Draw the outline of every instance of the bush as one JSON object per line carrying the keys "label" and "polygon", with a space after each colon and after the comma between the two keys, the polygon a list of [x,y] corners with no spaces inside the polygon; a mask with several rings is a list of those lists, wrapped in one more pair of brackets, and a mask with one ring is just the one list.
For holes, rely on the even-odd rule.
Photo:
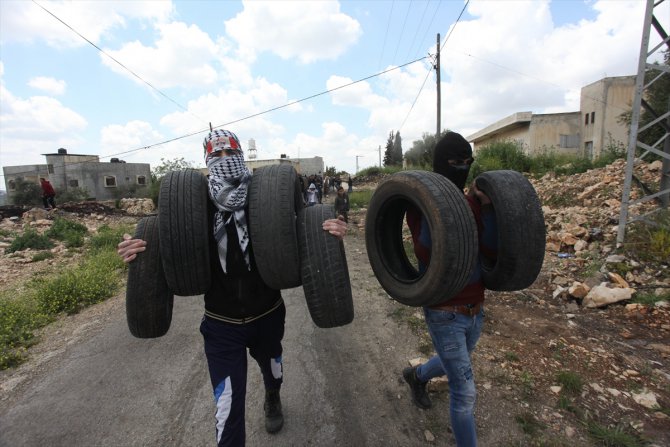
{"label": "bush", "polygon": [[670,211],[661,211],[651,218],[648,223],[641,221],[634,222],[629,228],[624,245],[624,250],[634,256],[644,261],[665,262],[667,263],[670,258]]}
{"label": "bush", "polygon": [[22,362],[25,356],[25,349],[33,343],[33,331],[47,323],[49,319],[46,315],[40,312],[36,302],[28,296],[10,296],[8,292],[0,296],[0,371],[17,365]]}
{"label": "bush", "polygon": [[90,198],[90,194],[87,189],[83,188],[75,187],[70,187],[65,191],[58,193],[57,199],[59,203],[74,202],[80,202],[85,201]]}
{"label": "bush", "polygon": [[38,262],[44,260],[53,258],[55,256],[49,251],[41,251],[43,252],[39,252],[34,255],[33,254],[32,261],[34,262]]}
{"label": "bush", "polygon": [[84,235],[88,233],[87,227],[80,223],[57,217],[51,227],[46,233],[47,236],[57,240],[63,241],[67,247],[81,247],[84,242]]}
{"label": "bush", "polygon": [[23,178],[15,178],[15,189],[12,195],[11,200],[14,205],[42,205],[42,190],[40,185],[30,182],[25,181]]}
{"label": "bush", "polygon": [[130,225],[112,228],[107,225],[103,225],[98,229],[96,234],[91,237],[90,242],[91,247],[96,250],[109,248],[115,250],[117,245],[122,239],[124,233],[133,234],[133,229]]}
{"label": "bush", "polygon": [[5,249],[5,253],[12,253],[18,251],[24,250],[29,248],[34,249],[41,250],[53,248],[54,246],[53,242],[45,235],[41,235],[35,230],[33,228],[27,227],[22,235],[18,236],[12,242],[9,247]]}
{"label": "bush", "polygon": [[99,302],[113,295],[119,284],[119,270],[124,268],[124,264],[115,252],[111,250],[97,252],[86,259],[80,266],[45,279],[38,279],[34,281],[36,298],[42,312],[49,315],[53,315],[63,312],[70,314],[76,313],[86,306]]}
{"label": "bush", "polygon": [[528,172],[531,166],[531,162],[528,156],[524,154],[521,143],[514,141],[502,141],[488,144],[478,151],[470,171],[470,179],[474,179],[480,174],[487,171],[506,169],[521,172]]}
{"label": "bush", "polygon": [[[402,170],[402,166],[385,166],[381,168],[377,166],[372,166],[359,171],[356,175],[361,177],[366,176],[378,175],[382,174],[386,174],[388,175],[393,174]],[[342,180],[345,181],[349,178],[344,175],[341,175]],[[355,185],[355,178],[354,183]]]}

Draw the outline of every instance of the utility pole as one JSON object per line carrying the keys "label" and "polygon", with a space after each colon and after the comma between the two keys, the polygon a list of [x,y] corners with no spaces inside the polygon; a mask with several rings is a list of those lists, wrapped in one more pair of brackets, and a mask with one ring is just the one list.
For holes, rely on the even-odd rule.
{"label": "utility pole", "polygon": [[437,37],[437,47],[436,62],[434,66],[436,71],[437,93],[437,127],[436,140],[440,138],[441,130],[441,94],[440,61],[440,35],[438,32]]}
{"label": "utility pole", "polygon": [[[670,99],[666,111],[654,110],[646,102],[643,97],[646,88],[663,76],[670,76],[670,72],[665,65],[657,65],[649,62],[652,55],[660,53],[662,48],[670,51],[670,40],[666,31],[661,22],[664,22],[666,29],[669,24],[667,14],[662,14],[660,8],[656,11],[660,13],[660,22],[654,14],[654,8],[663,3],[652,0],[647,0],[636,82],[631,117],[627,157],[617,237],[617,247],[621,246],[625,239],[626,225],[636,221],[652,222],[647,217],[662,209],[667,209],[670,201]],[[659,188],[658,192],[641,197],[633,197],[631,191],[637,147],[646,151],[638,157],[642,161],[650,152],[663,158]],[[660,125],[664,131],[664,136],[651,146],[639,140],[639,133],[654,125]],[[652,199],[656,199],[661,203],[658,208],[642,214],[632,215],[629,207]],[[656,119],[639,128],[639,120],[642,108]],[[661,39],[661,43],[649,49],[650,34],[653,28]],[[653,75],[651,80],[647,83],[645,79],[645,73],[652,70],[661,72]]]}
{"label": "utility pole", "polygon": [[379,155],[379,166],[381,169],[382,165],[381,150],[381,146],[379,145],[378,149]]}
{"label": "utility pole", "polygon": [[358,161],[359,158],[362,158],[362,156],[357,155],[355,156],[356,158],[356,174],[357,174],[359,170]]}

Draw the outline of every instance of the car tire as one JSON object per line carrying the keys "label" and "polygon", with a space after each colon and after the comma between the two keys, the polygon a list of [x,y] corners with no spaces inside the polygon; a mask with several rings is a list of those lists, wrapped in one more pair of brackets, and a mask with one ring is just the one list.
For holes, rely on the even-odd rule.
{"label": "car tire", "polygon": [[[426,171],[404,171],[391,175],[377,187],[370,201],[366,215],[365,234],[368,257],[374,273],[381,285],[390,297],[403,304],[416,307],[434,305],[451,299],[466,285],[476,261],[478,253],[477,232],[475,220],[463,192],[442,175]],[[430,260],[423,274],[412,264],[405,251],[402,234],[403,223],[407,209],[412,206],[416,207],[426,218],[432,241]]]}
{"label": "car tire", "polygon": [[482,280],[487,289],[498,291],[514,291],[521,290],[529,286],[537,279],[543,264],[546,236],[544,219],[540,201],[531,183],[520,172],[509,170],[498,170],[481,173],[475,180],[477,187],[490,198],[495,212],[498,231],[498,245],[496,262],[482,262]]}
{"label": "car tire", "polygon": [[158,215],[159,224],[160,252],[168,284],[175,294],[181,296],[190,296],[203,294],[209,289],[211,277],[209,263],[209,229],[212,225],[208,221],[208,205],[209,199],[207,178],[195,169],[167,172],[160,186]]}
{"label": "car tire", "polygon": [[300,259],[296,229],[297,212],[304,207],[296,171],[289,163],[259,167],[253,174],[249,190],[249,231],[257,268],[264,282],[269,286],[278,290],[301,286]]}
{"label": "car tire", "polygon": [[343,241],[323,230],[322,225],[324,221],[335,217],[331,206],[318,204],[300,210],[298,217],[298,236],[301,260],[301,275],[304,292],[310,316],[317,327],[328,328],[343,326],[353,321],[354,315],[354,310],[350,280]]}
{"label": "car tire", "polygon": [[144,251],[137,254],[137,258],[128,264],[128,276],[126,294],[126,308],[127,324],[132,335],[138,338],[154,338],[164,336],[168,331],[171,323],[173,307],[173,294],[167,283],[162,264],[159,247],[159,227],[156,216],[149,216],[139,220],[135,234],[135,238],[145,240],[147,244]]}

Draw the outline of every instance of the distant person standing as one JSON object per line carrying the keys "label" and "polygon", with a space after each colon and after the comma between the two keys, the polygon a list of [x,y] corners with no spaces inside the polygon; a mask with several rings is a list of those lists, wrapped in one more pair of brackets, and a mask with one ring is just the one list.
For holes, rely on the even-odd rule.
{"label": "distant person standing", "polygon": [[353,191],[353,181],[351,175],[349,175],[348,182],[348,192],[350,195]]}
{"label": "distant person standing", "polygon": [[312,206],[318,203],[319,202],[318,197],[318,195],[316,187],[314,183],[311,183],[309,187],[306,192],[306,198],[305,196],[306,205],[308,206]]}
{"label": "distant person standing", "polygon": [[337,191],[337,195],[335,199],[334,206],[336,216],[342,216],[345,222],[348,223],[349,200],[348,195],[344,190],[344,188],[340,186]]}
{"label": "distant person standing", "polygon": [[45,209],[55,209],[56,207],[55,202],[55,198],[56,194],[54,189],[50,182],[44,178],[40,178],[40,181],[43,194],[42,193],[43,204]]}

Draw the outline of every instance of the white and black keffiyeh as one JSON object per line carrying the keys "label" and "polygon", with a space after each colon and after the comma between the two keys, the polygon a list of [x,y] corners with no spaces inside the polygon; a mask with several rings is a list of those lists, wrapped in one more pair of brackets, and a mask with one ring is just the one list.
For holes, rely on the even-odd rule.
{"label": "white and black keffiyeh", "polygon": [[[209,194],[218,211],[214,214],[214,235],[217,242],[219,258],[223,271],[226,272],[227,237],[226,226],[234,222],[238,236],[240,248],[244,256],[248,269],[250,269],[249,250],[249,233],[246,220],[245,207],[247,203],[247,192],[252,174],[245,165],[242,152],[238,154],[219,157],[208,157],[207,164],[209,171]],[[227,219],[225,213],[230,213]]]}

